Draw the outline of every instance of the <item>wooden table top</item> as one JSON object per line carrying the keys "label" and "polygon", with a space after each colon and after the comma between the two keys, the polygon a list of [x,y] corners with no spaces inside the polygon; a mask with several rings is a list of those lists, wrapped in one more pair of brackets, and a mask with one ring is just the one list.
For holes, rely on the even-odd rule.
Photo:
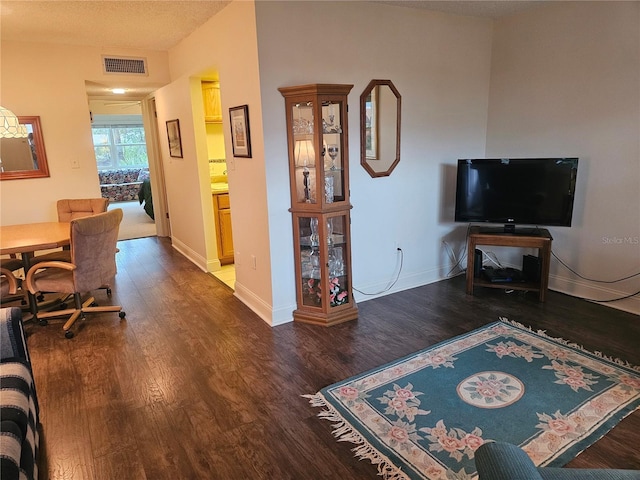
{"label": "wooden table top", "polygon": [[4,226],[0,226],[0,254],[23,253],[52,249],[70,244],[70,224],[67,222],[45,222],[38,223]]}

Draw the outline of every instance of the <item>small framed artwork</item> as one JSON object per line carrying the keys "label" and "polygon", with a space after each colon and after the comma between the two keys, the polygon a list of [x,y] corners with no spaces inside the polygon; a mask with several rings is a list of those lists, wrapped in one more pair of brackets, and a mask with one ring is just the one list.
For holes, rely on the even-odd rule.
{"label": "small framed artwork", "polygon": [[176,158],[183,158],[180,130],[179,121],[178,119],[166,121],[167,134],[168,138],[169,152],[170,156]]}
{"label": "small framed artwork", "polygon": [[251,158],[251,147],[249,121],[248,110],[248,104],[236,107],[229,108],[233,154],[234,157],[242,157]]}

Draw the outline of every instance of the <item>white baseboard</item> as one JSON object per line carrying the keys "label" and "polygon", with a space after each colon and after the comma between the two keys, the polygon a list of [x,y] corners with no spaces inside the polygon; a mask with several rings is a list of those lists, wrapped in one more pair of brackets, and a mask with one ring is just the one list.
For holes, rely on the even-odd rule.
{"label": "white baseboard", "polygon": [[612,302],[601,302],[604,300],[626,297],[630,293],[603,286],[584,281],[576,280],[558,276],[550,275],[549,280],[549,289],[572,296],[594,301],[602,305],[635,314],[640,316],[640,297],[635,296]]}
{"label": "white baseboard", "polygon": [[244,303],[266,323],[272,327],[293,321],[292,313],[296,306],[285,307],[278,309],[273,309],[272,306],[266,303],[260,298],[255,295],[236,280],[234,296]]}
{"label": "white baseboard", "polygon": [[190,248],[185,244],[175,237],[171,237],[171,241],[172,247],[187,258],[202,270],[208,272],[206,259]]}

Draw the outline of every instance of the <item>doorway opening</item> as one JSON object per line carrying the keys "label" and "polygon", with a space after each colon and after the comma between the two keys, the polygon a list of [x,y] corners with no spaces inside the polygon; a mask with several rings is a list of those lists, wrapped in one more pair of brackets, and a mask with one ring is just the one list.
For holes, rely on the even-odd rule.
{"label": "doorway opening", "polygon": [[230,201],[224,138],[223,130],[220,85],[216,75],[201,78],[202,95],[208,158],[208,172],[210,177],[217,250],[221,268],[211,273],[218,279],[234,290],[236,275],[234,261],[234,253],[231,220],[231,210],[232,206]]}
{"label": "doorway opening", "polygon": [[101,193],[102,197],[109,199],[109,209],[122,208],[124,216],[120,229],[118,239],[123,240],[157,235],[152,202],[149,163],[140,101],[110,101],[90,100],[92,126],[92,136]]}

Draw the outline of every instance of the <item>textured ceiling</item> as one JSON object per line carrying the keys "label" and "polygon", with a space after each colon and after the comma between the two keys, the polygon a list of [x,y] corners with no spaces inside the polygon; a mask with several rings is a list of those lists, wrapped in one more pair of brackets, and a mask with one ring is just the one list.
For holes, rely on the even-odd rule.
{"label": "textured ceiling", "polygon": [[[131,1],[109,0],[98,1],[90,0],[0,0],[0,41],[26,41],[33,42],[164,51],[168,50],[225,7],[231,1],[197,0],[153,0]],[[497,18],[527,9],[545,1],[488,1],[484,0],[468,1],[455,0],[445,1],[394,1],[372,0],[395,6],[435,10],[456,14]],[[87,93],[92,98],[113,98],[107,89],[117,86],[128,88],[127,94],[119,99],[142,99],[160,86],[139,84],[130,85],[116,85],[117,79],[103,84],[87,82]]]}
{"label": "textured ceiling", "polygon": [[[132,48],[164,51],[174,46],[227,5],[231,1],[195,0],[154,0],[132,1],[106,0],[101,1],[85,0],[68,1],[64,0],[2,0],[0,4],[1,24],[0,34],[2,40],[26,41],[91,46]],[[397,6],[436,10],[457,14],[490,17],[495,18],[524,10],[542,1],[457,1],[405,1],[382,1],[380,2]]]}
{"label": "textured ceiling", "polygon": [[2,0],[0,4],[1,24],[0,34],[3,41],[9,40],[105,47],[118,47],[165,51],[175,45],[227,5],[230,1],[182,1],[178,0],[116,1],[93,1],[89,0],[75,1],[51,0],[46,1]]}

